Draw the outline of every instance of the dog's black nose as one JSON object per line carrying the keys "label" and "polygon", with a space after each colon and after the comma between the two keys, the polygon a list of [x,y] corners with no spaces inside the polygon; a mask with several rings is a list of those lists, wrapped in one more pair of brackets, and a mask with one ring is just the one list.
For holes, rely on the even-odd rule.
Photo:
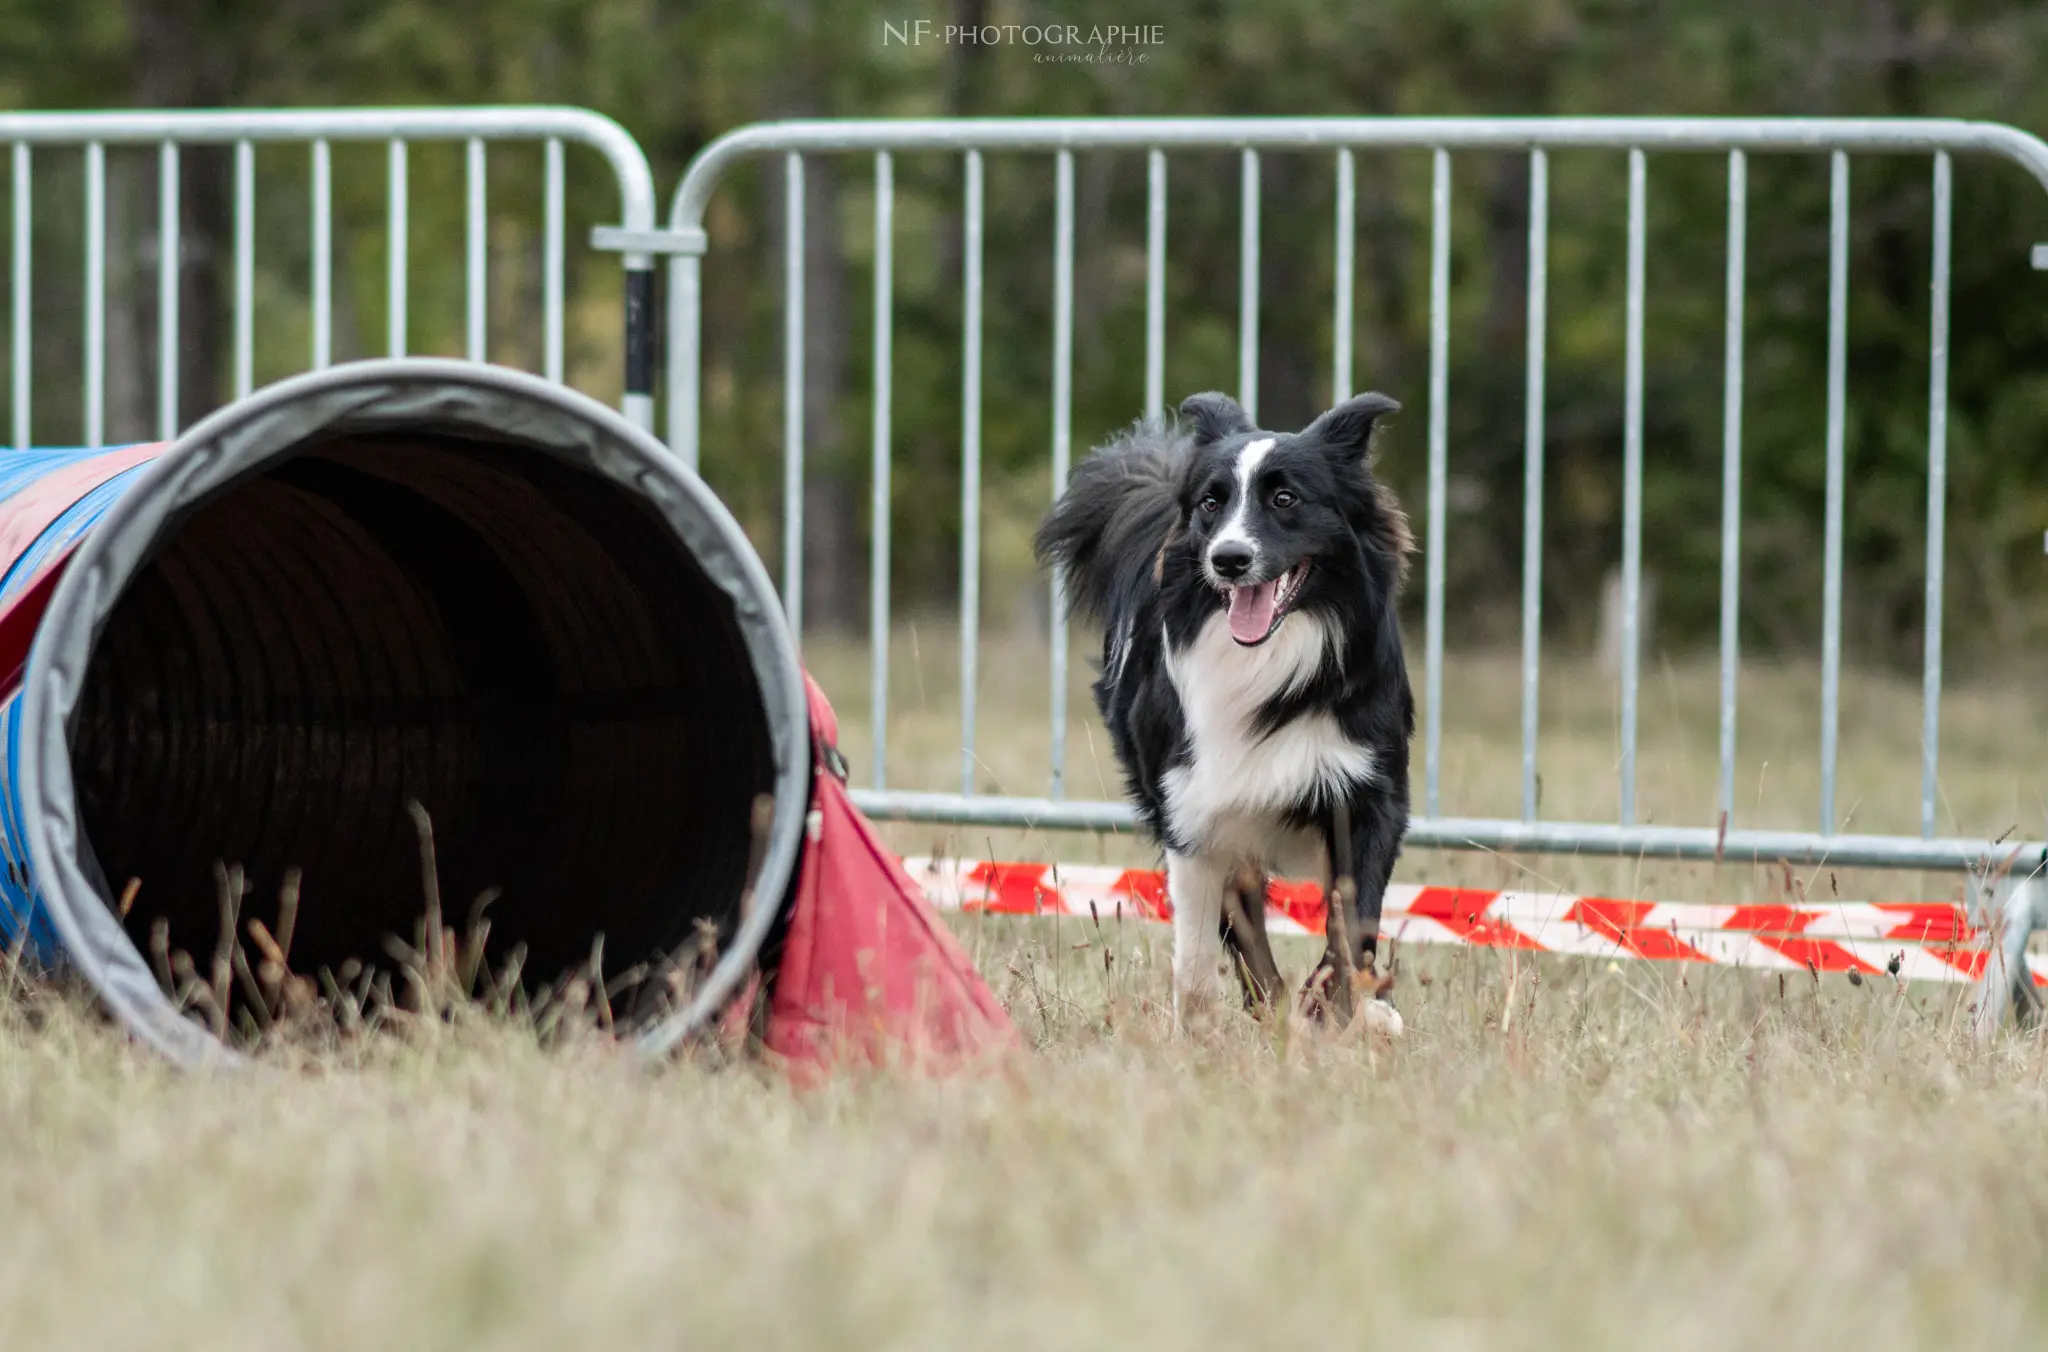
{"label": "dog's black nose", "polygon": [[1234,543],[1217,545],[1209,554],[1210,565],[1218,576],[1227,580],[1234,580],[1244,575],[1252,565],[1254,553],[1247,545]]}

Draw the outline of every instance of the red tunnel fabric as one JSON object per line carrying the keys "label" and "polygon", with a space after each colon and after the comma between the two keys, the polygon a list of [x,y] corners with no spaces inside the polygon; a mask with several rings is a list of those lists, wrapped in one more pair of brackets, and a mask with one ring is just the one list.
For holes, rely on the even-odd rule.
{"label": "red tunnel fabric", "polygon": [[850,800],[844,782],[824,764],[837,739],[836,717],[817,684],[806,676],[817,760],[811,816],[782,959],[772,990],[766,1045],[800,1075],[846,1064],[903,1065],[943,1071],[1015,1047],[1020,1037],[1003,1008],[921,892]]}
{"label": "red tunnel fabric", "polygon": [[[84,456],[76,463],[45,474],[11,497],[0,511],[0,560],[22,560],[43,533],[93,489],[158,456],[168,444],[152,442]],[[66,543],[46,556],[25,581],[12,580],[0,609],[0,700],[12,694],[21,676],[38,625],[68,561],[73,543]]]}

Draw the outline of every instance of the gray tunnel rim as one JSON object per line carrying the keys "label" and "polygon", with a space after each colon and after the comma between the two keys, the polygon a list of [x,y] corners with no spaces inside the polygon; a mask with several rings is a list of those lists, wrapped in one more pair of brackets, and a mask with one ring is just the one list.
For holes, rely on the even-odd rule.
{"label": "gray tunnel rim", "polygon": [[186,1067],[238,1066],[247,1059],[175,1009],[114,913],[112,899],[82,866],[69,737],[88,660],[120,594],[193,504],[267,468],[293,448],[322,433],[393,431],[430,421],[436,430],[508,436],[613,482],[649,504],[732,603],[770,724],[774,810],[769,842],[751,884],[755,898],[711,974],[690,1004],[642,1032],[637,1045],[648,1057],[663,1055],[711,1017],[748,976],[800,859],[811,792],[812,756],[805,682],[774,586],[738,523],[707,486],[661,442],[593,398],[520,371],[452,360],[401,358],[348,363],[275,383],[203,419],[147,465],[78,544],[39,624],[24,676],[20,771],[25,841],[36,887],[70,964],[84,976],[124,1024],[171,1061]]}

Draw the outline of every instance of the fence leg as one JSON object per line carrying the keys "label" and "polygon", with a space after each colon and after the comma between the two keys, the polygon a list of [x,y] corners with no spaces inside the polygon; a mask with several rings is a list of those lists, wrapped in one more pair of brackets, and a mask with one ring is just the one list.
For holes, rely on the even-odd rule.
{"label": "fence leg", "polygon": [[1980,1043],[1990,1041],[2003,1026],[2009,1009],[2023,1026],[2033,1024],[2041,1004],[2025,959],[2029,937],[2048,909],[2040,904],[2044,884],[2038,873],[2021,877],[1972,875],[1971,911],[1992,934],[1993,945],[1980,983],[1973,1030]]}
{"label": "fence leg", "polygon": [[630,421],[650,432],[654,427],[654,384],[657,365],[656,279],[651,255],[629,254],[626,261],[625,284],[625,359],[623,412]]}

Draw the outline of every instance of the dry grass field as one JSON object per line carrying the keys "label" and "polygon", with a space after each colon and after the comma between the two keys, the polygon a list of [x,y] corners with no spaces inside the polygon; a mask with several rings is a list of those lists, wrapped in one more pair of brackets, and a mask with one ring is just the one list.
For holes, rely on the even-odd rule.
{"label": "dry grass field", "polygon": [[[246,1075],[184,1077],[127,1043],[74,991],[14,984],[0,1007],[0,1304],[11,1348],[1053,1348],[1398,1346],[1403,1348],[1984,1347],[2048,1343],[2048,1043],[2018,1036],[1978,1049],[1966,1035],[1968,990],[1762,979],[1728,971],[1522,960],[1491,951],[1407,951],[1397,993],[1410,1029],[1398,1044],[1332,1039],[1234,1017],[1203,1037],[1176,1037],[1166,1015],[1168,952],[1161,929],[967,919],[960,932],[1032,1044],[1009,1063],[939,1083],[877,1072],[797,1093],[766,1072],[682,1063],[650,1073],[596,1034],[554,1036],[478,1015],[369,1037],[272,1047]],[[2042,832],[2040,730],[2023,691],[1983,688],[1951,702],[1946,788],[1958,830]],[[1861,824],[1911,826],[1917,781],[1917,706],[1911,686],[1860,678],[1849,689],[1843,797]],[[1447,808],[1510,810],[1516,790],[1512,659],[1454,663],[1444,782]],[[1655,667],[1644,700],[1644,801],[1663,820],[1703,812],[1713,793],[1712,673]],[[1811,819],[1810,711],[1793,672],[1748,679],[1743,782],[1757,822]],[[1548,672],[1545,812],[1596,816],[1612,801],[1612,715],[1597,673]],[[917,639],[929,666],[912,665],[907,630],[897,663],[900,783],[943,786],[957,773],[950,635]],[[1694,897],[1762,893],[1770,878],[1619,862],[1413,856],[1407,877],[1541,877]],[[990,782],[1039,790],[1043,659],[1022,644],[985,662],[984,727]],[[899,845],[1072,858],[1144,851],[1131,841],[934,840],[931,829],[893,828]],[[840,701],[858,777],[865,769],[859,654],[816,650],[808,655]],[[1893,895],[1945,893],[1951,879],[1858,879]],[[1077,701],[1074,780],[1112,773],[1090,753]],[[1298,976],[1313,952],[1287,945],[1281,959]]]}

